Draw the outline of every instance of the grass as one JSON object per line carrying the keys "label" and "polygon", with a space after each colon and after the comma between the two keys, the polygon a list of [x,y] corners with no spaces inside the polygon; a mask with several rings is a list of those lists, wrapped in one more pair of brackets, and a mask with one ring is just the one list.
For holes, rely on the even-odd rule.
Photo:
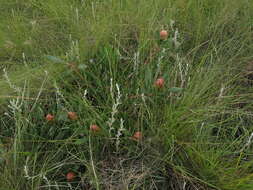
{"label": "grass", "polygon": [[[1,115],[0,124],[0,190],[47,189],[51,190],[74,189],[144,189],[199,190],[249,190],[253,188],[252,163],[253,105],[251,100],[253,96],[252,86],[253,32],[252,28],[253,12],[253,1],[222,0],[145,0],[137,1],[113,0],[103,1],[65,0],[59,1],[49,0],[42,1],[36,0],[2,0],[0,10],[0,65],[1,69],[0,86],[0,111]],[[163,28],[169,32],[168,40],[160,40],[159,33]],[[163,78],[165,82],[163,87],[159,88],[154,85],[157,78]],[[67,172],[72,172],[76,175],[73,180],[66,180]],[[68,117],[68,112],[75,112],[78,117],[74,120]],[[91,125],[97,125],[100,130],[96,132],[89,129]],[[51,121],[46,120],[46,114],[52,114],[55,118]],[[136,138],[136,132],[141,132],[142,138]]]}

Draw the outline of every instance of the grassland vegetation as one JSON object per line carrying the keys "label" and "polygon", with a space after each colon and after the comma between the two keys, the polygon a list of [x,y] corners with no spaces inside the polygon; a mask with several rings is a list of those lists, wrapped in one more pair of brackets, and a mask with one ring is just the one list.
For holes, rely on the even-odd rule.
{"label": "grassland vegetation", "polygon": [[253,132],[253,81],[253,1],[223,0],[109,0],[105,1],[97,0],[0,0],[0,123],[0,190],[12,190],[117,189],[220,190],[253,190],[252,148]]}

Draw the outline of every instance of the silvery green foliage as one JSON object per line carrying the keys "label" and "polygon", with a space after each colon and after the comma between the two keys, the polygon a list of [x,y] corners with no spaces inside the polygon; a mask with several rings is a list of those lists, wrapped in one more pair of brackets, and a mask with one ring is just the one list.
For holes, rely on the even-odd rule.
{"label": "silvery green foliage", "polygon": [[115,120],[115,116],[118,112],[118,107],[121,103],[121,95],[122,97],[119,86],[116,82],[116,89],[117,93],[115,98],[114,90],[113,79],[111,78],[110,92],[113,103],[112,106],[111,116],[109,120],[108,119],[107,123],[109,127],[109,133],[111,137],[111,131],[115,129],[114,128],[113,125],[116,119]]}
{"label": "silvery green foliage", "polygon": [[67,53],[66,51],[66,57],[68,61],[75,61],[73,60],[79,61],[80,59],[80,54],[79,41],[77,40],[73,40],[71,34],[69,38],[70,42],[70,47],[68,51]]}
{"label": "silvery green foliage", "polygon": [[120,122],[120,127],[117,131],[116,138],[116,149],[117,153],[119,150],[120,140],[121,135],[122,137],[123,131],[125,131],[124,125],[124,121],[121,117]]}
{"label": "silvery green foliage", "polygon": [[5,68],[3,70],[4,73],[3,76],[11,89],[12,89],[16,92],[20,93],[22,90],[21,88],[14,85],[11,81]]}

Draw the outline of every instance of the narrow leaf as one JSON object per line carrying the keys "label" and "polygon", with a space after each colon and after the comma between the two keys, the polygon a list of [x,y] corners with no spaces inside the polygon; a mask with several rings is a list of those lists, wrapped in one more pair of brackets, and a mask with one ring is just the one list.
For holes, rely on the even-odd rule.
{"label": "narrow leaf", "polygon": [[50,55],[46,55],[45,58],[54,63],[64,63],[65,61],[57,57]]}
{"label": "narrow leaf", "polygon": [[182,91],[184,89],[182,88],[177,87],[173,87],[168,90],[174,93],[178,93]]}

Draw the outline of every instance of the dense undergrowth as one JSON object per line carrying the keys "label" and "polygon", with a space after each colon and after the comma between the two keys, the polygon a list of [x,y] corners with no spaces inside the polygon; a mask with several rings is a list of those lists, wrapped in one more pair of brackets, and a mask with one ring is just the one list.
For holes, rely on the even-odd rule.
{"label": "dense undergrowth", "polygon": [[[188,190],[253,190],[252,146],[253,128],[252,82],[253,62],[253,1],[223,0],[140,0],[136,1],[120,0],[95,1],[87,0],[43,0],[0,0],[0,66],[1,70],[0,85],[0,114],[0,190],[56,189],[155,189]],[[162,40],[159,35],[160,30],[168,30],[168,39]],[[157,79],[161,79],[165,82],[157,86]]]}

